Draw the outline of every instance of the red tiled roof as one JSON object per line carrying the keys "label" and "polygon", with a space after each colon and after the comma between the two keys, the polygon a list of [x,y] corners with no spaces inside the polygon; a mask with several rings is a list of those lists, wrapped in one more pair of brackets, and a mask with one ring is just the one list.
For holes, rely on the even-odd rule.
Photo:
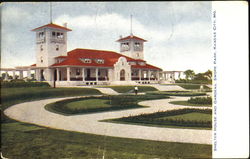
{"label": "red tiled roof", "polygon": [[56,56],[58,57],[54,57],[57,58],[67,58],[67,56]]}
{"label": "red tiled roof", "polygon": [[36,64],[32,64],[31,66],[36,66]]}
{"label": "red tiled roof", "polygon": [[123,38],[121,38],[118,40],[116,41],[118,42],[131,39],[141,40],[142,41],[147,42],[147,41],[143,39],[133,35],[128,36]]}
{"label": "red tiled roof", "polygon": [[136,64],[138,65],[132,65],[132,69],[133,68],[141,69],[139,68],[144,69],[142,68],[147,69],[151,69],[162,70],[162,69],[152,65],[148,64],[144,65],[145,66],[140,65]]}
{"label": "red tiled roof", "polygon": [[50,27],[48,28],[53,28],[60,29],[68,31],[73,31],[71,29],[61,26],[51,23],[34,29],[31,31],[35,31],[43,28]]}
{"label": "red tiled roof", "polygon": [[[113,67],[120,57],[124,57],[129,61],[141,62],[145,62],[144,60],[136,59],[131,58],[115,52],[111,51],[98,50],[84,49],[75,49],[69,52],[68,51],[68,55],[65,60],[59,63],[54,64],[51,66],[80,66],[107,67]],[[104,59],[104,63],[103,64],[99,64],[93,61],[90,63],[83,63],[80,59],[80,58],[99,59]],[[147,64],[145,66],[137,65],[132,65],[132,68],[137,68],[156,69],[160,69],[160,68]]]}

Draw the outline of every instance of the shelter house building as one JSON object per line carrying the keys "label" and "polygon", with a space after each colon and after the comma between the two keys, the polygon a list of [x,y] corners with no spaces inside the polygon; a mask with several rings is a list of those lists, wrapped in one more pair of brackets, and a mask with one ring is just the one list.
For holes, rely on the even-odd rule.
{"label": "shelter house building", "polygon": [[36,63],[30,66],[26,66],[6,69],[1,68],[1,71],[12,71],[14,76],[15,72],[19,70],[19,78],[23,79],[23,71],[27,71],[27,78],[31,78],[31,70],[35,71],[35,79],[38,81],[47,81],[50,85],[63,86],[92,85],[110,85],[147,84],[167,82],[174,82],[174,75],[177,71],[164,71],[160,68],[149,64],[144,60],[144,43],[147,41],[132,34],[132,33],[128,36],[119,38],[116,42],[118,42],[120,46],[120,52],[108,51],[103,50],[85,49],[77,48],[68,52],[67,49],[67,33],[73,30],[68,28],[66,23],[62,26],[50,23],[31,30],[36,34],[36,39],[35,43],[36,47]]}

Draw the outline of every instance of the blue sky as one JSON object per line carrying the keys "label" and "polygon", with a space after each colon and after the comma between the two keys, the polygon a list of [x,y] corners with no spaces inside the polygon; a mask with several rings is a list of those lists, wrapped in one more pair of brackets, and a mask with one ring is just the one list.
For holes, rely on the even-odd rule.
{"label": "blue sky", "polygon": [[[69,28],[74,31],[68,33],[68,51],[77,48],[83,48],[109,50],[119,52],[119,45],[116,41],[120,35],[125,36],[130,35],[130,15],[133,14],[133,34],[149,41],[145,43],[144,55],[145,59],[148,63],[161,67],[164,70],[183,70],[192,69],[196,72],[203,72],[212,68],[211,35],[211,2],[52,2],[53,14],[53,22],[60,25],[67,22]],[[27,2],[17,3],[9,2],[1,5],[2,17],[2,21],[1,60],[1,67],[12,67],[24,65],[30,65],[35,63],[35,34],[29,30],[50,23],[49,8],[50,4],[47,2]]]}

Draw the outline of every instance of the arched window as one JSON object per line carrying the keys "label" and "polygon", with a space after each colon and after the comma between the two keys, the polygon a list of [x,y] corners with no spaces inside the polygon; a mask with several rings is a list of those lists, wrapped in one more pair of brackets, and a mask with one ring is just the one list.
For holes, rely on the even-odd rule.
{"label": "arched window", "polygon": [[125,70],[123,68],[120,72],[120,81],[124,81],[125,79]]}

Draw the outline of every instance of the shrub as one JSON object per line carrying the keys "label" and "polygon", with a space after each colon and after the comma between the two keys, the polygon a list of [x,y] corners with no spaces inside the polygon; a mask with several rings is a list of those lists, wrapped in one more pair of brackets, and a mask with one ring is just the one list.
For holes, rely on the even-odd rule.
{"label": "shrub", "polygon": [[178,79],[180,80],[175,80],[175,83],[183,83],[198,84],[212,84],[212,80],[196,80],[182,79]]}
{"label": "shrub", "polygon": [[1,82],[1,88],[7,88],[22,87],[50,87],[50,85],[46,82],[26,82],[22,80],[17,79],[19,80],[13,80],[9,82],[3,81],[5,82]]}
{"label": "shrub", "polygon": [[212,104],[212,98],[210,97],[194,97],[196,98],[191,97],[188,101],[188,103],[197,104]]}

